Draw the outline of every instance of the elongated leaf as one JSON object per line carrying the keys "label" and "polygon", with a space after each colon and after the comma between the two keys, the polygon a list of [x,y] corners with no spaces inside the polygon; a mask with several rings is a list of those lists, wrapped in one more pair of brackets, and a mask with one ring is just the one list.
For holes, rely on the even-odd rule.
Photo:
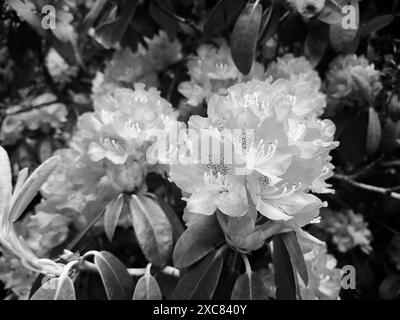
{"label": "elongated leaf", "polygon": [[161,300],[162,296],[161,291],[158,284],[156,280],[150,273],[151,272],[146,271],[145,275],[142,276],[138,281],[136,285],[135,291],[133,296],[133,300]]}
{"label": "elongated leaf", "polygon": [[379,297],[384,300],[394,300],[399,298],[400,296],[400,278],[398,275],[394,274],[390,274],[390,275],[386,277],[380,285],[379,288]]}
{"label": "elongated leaf", "polygon": [[279,24],[282,14],[282,8],[279,6],[275,5],[271,5],[271,6],[268,12],[266,12],[266,17],[264,23],[261,28],[260,33],[260,37],[262,38],[261,42],[265,43],[267,41],[277,32]]}
{"label": "elongated leaf", "polygon": [[204,259],[200,261],[186,272],[180,280],[174,291],[172,298],[174,300],[207,300],[211,299],[216,288],[223,264],[222,256],[215,251],[209,253]]}
{"label": "elongated leaf", "polygon": [[96,20],[99,16],[104,6],[107,2],[107,0],[96,0],[96,1],[89,12],[85,17],[82,23],[81,30],[82,34],[86,34]]}
{"label": "elongated leaf", "polygon": [[306,264],[304,259],[304,255],[301,248],[297,238],[296,233],[293,231],[282,234],[282,238],[285,245],[288,253],[290,257],[293,267],[299,274],[303,281],[306,286],[308,285],[308,273]]}
{"label": "elongated leaf", "polygon": [[33,294],[30,300],[76,300],[74,284],[71,278],[64,276],[59,278],[54,278],[47,281]]}
{"label": "elongated leaf", "polygon": [[240,275],[237,279],[234,287],[232,292],[231,299],[234,300],[268,300],[268,293],[264,285],[261,277],[255,272],[251,272],[250,274],[246,272],[246,273]]}
{"label": "elongated leaf", "polygon": [[109,300],[130,300],[132,297],[134,286],[133,280],[127,271],[126,267],[124,265],[120,260],[110,253],[106,251],[102,251],[95,254],[94,262],[97,267],[106,291],[107,296]]}
{"label": "elongated leaf", "polygon": [[274,236],[273,241],[273,264],[275,272],[274,275],[275,279],[276,291],[276,298],[280,300],[296,300],[296,278],[292,266],[289,255],[287,251],[283,240],[280,234]]}
{"label": "elongated leaf", "polygon": [[161,267],[165,265],[171,253],[173,244],[172,232],[172,228],[170,223],[164,212],[156,202],[150,198],[145,196],[139,196],[133,195],[130,202],[133,226],[139,243],[143,252],[151,263]]}
{"label": "elongated leaf", "polygon": [[238,69],[244,74],[248,74],[250,71],[254,60],[262,13],[261,5],[247,4],[239,16],[235,24],[231,37],[231,41],[232,57]]}
{"label": "elongated leaf", "polygon": [[40,189],[43,184],[54,170],[57,166],[60,160],[60,156],[54,156],[43,163],[33,172],[21,187],[18,194],[14,194],[10,212],[13,221],[15,222],[21,215]]}
{"label": "elongated leaf", "polygon": [[189,266],[198,261],[223,243],[225,240],[215,215],[210,216],[205,216],[198,220],[196,224],[189,226],[178,240],[175,246],[173,256],[174,265],[178,268],[181,268]]}
{"label": "elongated leaf", "polygon": [[373,107],[369,107],[368,126],[366,148],[367,154],[370,155],[374,153],[378,148],[380,144],[382,133],[381,126],[378,114],[377,113]]}
{"label": "elongated leaf", "polygon": [[233,1],[229,0],[219,0],[218,2],[206,18],[204,24],[204,34],[211,36],[219,36],[225,30],[226,30],[233,21],[236,18],[243,7],[246,1],[244,0],[237,0]]}
{"label": "elongated leaf", "polygon": [[34,4],[30,1],[14,0],[7,0],[8,5],[17,12],[18,16],[19,16],[29,24],[36,32],[42,36],[44,36],[46,32],[46,30],[42,28],[41,21],[41,19]]}
{"label": "elongated leaf", "polygon": [[104,216],[104,224],[105,232],[109,240],[111,241],[114,235],[118,222],[120,216],[122,212],[122,209],[124,201],[123,194],[120,194],[109,203],[106,208]]}
{"label": "elongated leaf", "polygon": [[317,66],[323,57],[328,46],[329,42],[329,30],[327,25],[323,23],[319,22],[314,22],[309,25],[309,31],[306,38],[304,46],[304,53],[307,58],[310,62],[313,67]]}
{"label": "elongated leaf", "polygon": [[[170,41],[175,40],[178,29],[178,24],[176,20],[167,13],[172,11],[167,7],[168,3],[166,0],[159,2],[155,0],[151,0],[150,3],[150,14],[155,22],[162,28],[164,29],[167,34]],[[157,2],[157,4],[154,3]]]}
{"label": "elongated leaf", "polygon": [[176,242],[185,230],[185,229],[181,221],[173,209],[169,204],[159,197],[157,197],[157,199],[158,203],[168,218],[170,222],[172,227],[173,237],[174,243]]}
{"label": "elongated leaf", "polygon": [[110,49],[121,40],[123,36],[131,21],[136,9],[137,4],[137,0],[126,1],[126,7],[123,8],[121,16],[111,22],[107,22],[102,25],[96,29],[95,35],[95,39],[105,47],[105,48]]}
{"label": "elongated leaf", "polygon": [[381,29],[387,26],[392,23],[394,19],[394,15],[390,14],[386,14],[388,15],[383,15],[376,17],[372,19],[362,26],[361,31],[361,35],[364,36],[368,35]]}
{"label": "elongated leaf", "polygon": [[11,194],[12,192],[12,176],[9,158],[7,153],[5,149],[4,148],[0,146],[0,193],[3,194],[7,193]]}

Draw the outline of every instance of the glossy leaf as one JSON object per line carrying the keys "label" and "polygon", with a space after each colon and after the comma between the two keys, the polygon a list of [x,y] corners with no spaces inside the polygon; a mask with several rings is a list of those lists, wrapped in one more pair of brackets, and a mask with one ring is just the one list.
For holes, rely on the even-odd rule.
{"label": "glossy leaf", "polygon": [[62,276],[60,277],[51,279],[45,282],[32,296],[29,300],[76,300],[74,284],[71,278],[67,276]]}
{"label": "glossy leaf", "polygon": [[8,5],[17,12],[18,16],[19,16],[29,24],[36,32],[42,36],[46,35],[46,30],[42,28],[40,15],[38,14],[37,9],[33,3],[29,1],[15,0],[7,0]]}
{"label": "glossy leaf", "polygon": [[106,251],[102,251],[96,253],[94,257],[94,262],[98,270],[102,280],[107,296],[109,300],[130,300],[132,297],[134,286],[133,280],[127,271],[126,267],[120,260],[110,253]]}
{"label": "glossy leaf", "polygon": [[233,60],[240,72],[247,75],[250,71],[254,60],[262,13],[261,5],[247,4],[239,16],[235,24],[231,37],[231,47]]}
{"label": "glossy leaf", "polygon": [[204,24],[204,34],[211,36],[219,36],[225,30],[226,30],[233,21],[238,15],[246,2],[245,0],[237,0],[233,1],[229,0],[219,0],[218,2],[206,18]]}
{"label": "glossy leaf", "polygon": [[368,125],[366,150],[368,155],[370,155],[374,153],[378,148],[380,144],[382,133],[381,126],[378,114],[377,113],[373,107],[370,107],[369,110],[368,121]]}
{"label": "glossy leaf", "polygon": [[221,245],[225,240],[215,215],[210,216],[203,216],[195,224],[188,227],[178,240],[175,246],[173,255],[174,267],[181,268],[189,266],[196,262]]}
{"label": "glossy leaf", "polygon": [[60,158],[59,156],[54,156],[43,163],[33,172],[20,188],[18,193],[14,193],[12,200],[12,206],[11,204],[10,214],[14,222],[17,220],[38,192],[43,184],[48,178],[58,165]]}
{"label": "glossy leaf", "polygon": [[132,1],[127,1],[125,7],[123,8],[121,16],[114,20],[106,22],[97,28],[95,34],[95,39],[105,47],[105,48],[110,49],[121,40],[131,21],[135,12],[137,4],[137,0],[130,0]]}
{"label": "glossy leaf", "polygon": [[146,272],[138,281],[136,285],[135,291],[133,296],[133,300],[161,300],[162,296],[161,291],[157,282],[155,278],[150,274],[149,270],[146,270]]}
{"label": "glossy leaf", "polygon": [[390,275],[386,277],[380,285],[379,288],[379,297],[384,300],[394,300],[399,298],[400,296],[400,276],[399,276],[395,274],[390,274]]}
{"label": "glossy leaf", "polygon": [[306,38],[304,47],[304,51],[305,55],[310,62],[313,67],[317,66],[322,59],[328,46],[329,42],[329,33],[328,26],[323,23],[314,22],[309,25],[309,31]]}
{"label": "glossy leaf", "polygon": [[215,250],[211,252],[204,258],[191,268],[183,275],[175,289],[172,298],[174,300],[210,300],[217,286],[223,263],[222,256]]}
{"label": "glossy leaf", "polygon": [[170,222],[172,228],[174,244],[178,239],[185,230],[184,226],[183,226],[182,222],[173,209],[170,205],[161,198],[159,197],[154,196],[157,202],[166,215]]}
{"label": "glossy leaf", "polygon": [[111,241],[114,235],[119,219],[120,215],[121,215],[124,202],[124,198],[122,193],[112,200],[111,201],[107,206],[105,210],[104,217],[104,224],[105,232],[109,240],[110,241]]}
{"label": "glossy leaf", "polygon": [[130,202],[133,226],[139,243],[143,252],[148,260],[152,263],[160,267],[164,266],[171,254],[173,243],[172,228],[170,223],[164,212],[156,202],[150,198],[145,196],[139,196],[133,195]]}
{"label": "glossy leaf", "polygon": [[253,272],[241,274],[237,279],[234,287],[232,292],[231,299],[234,300],[268,300],[268,293],[264,285],[261,277],[257,273],[252,271]]}
{"label": "glossy leaf", "polygon": [[161,1],[151,0],[149,6],[150,14],[155,22],[167,33],[168,37],[171,41],[175,40],[178,29],[178,24],[176,20],[169,14],[166,12],[171,12],[167,6],[168,2],[164,0],[165,1]]}
{"label": "glossy leaf", "polygon": [[273,260],[274,272],[276,291],[276,298],[279,300],[296,300],[296,279],[295,275],[290,258],[281,235],[279,234],[274,236],[273,241],[273,254],[272,256]]}
{"label": "glossy leaf", "polygon": [[385,14],[387,15],[383,15],[376,17],[373,18],[361,27],[361,34],[364,36],[368,35],[381,29],[391,24],[394,20],[395,16],[391,14]]}
{"label": "glossy leaf", "polygon": [[89,12],[85,17],[82,23],[81,30],[82,34],[86,34],[91,27],[99,16],[102,10],[107,2],[107,0],[96,0]]}
{"label": "glossy leaf", "polygon": [[299,243],[295,232],[291,231],[283,234],[281,236],[291,260],[294,270],[298,272],[303,281],[306,286],[308,285],[308,273],[306,264],[304,259],[304,255],[301,248]]}

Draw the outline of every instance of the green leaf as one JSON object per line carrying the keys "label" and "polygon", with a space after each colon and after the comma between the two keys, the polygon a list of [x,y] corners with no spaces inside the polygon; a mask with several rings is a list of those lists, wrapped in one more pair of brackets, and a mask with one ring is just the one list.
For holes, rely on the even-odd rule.
{"label": "green leaf", "polygon": [[46,30],[42,28],[41,19],[33,2],[32,1],[12,0],[7,0],[8,5],[17,12],[18,16],[19,16],[29,24],[36,32],[42,36],[45,36],[46,32]]}
{"label": "green leaf", "polygon": [[282,8],[279,6],[273,5],[268,9],[267,8],[264,14],[263,13],[263,18],[265,15],[265,19],[263,24],[262,22],[262,26],[260,29],[260,34],[261,42],[265,43],[267,41],[277,32],[279,24],[282,14]]}
{"label": "green leaf", "polygon": [[186,272],[179,281],[173,293],[172,300],[210,300],[217,286],[223,264],[223,260],[221,254],[215,250],[211,252],[204,258]]}
{"label": "green leaf", "polygon": [[276,290],[276,298],[279,300],[296,300],[296,279],[295,275],[290,258],[281,235],[279,234],[273,237],[273,253],[272,257],[274,269],[274,273]]}
{"label": "green leaf", "polygon": [[80,28],[82,33],[82,34],[86,35],[88,31],[92,26],[96,20],[99,16],[103,8],[107,2],[107,0],[97,0],[94,4],[91,9],[85,17]]}
{"label": "green leaf", "polygon": [[[5,149],[1,146],[0,147],[0,194],[2,195],[7,194],[7,192],[10,196],[12,192],[12,176],[9,158],[7,153]],[[0,205],[4,205],[3,203]]]}
{"label": "green leaf", "polygon": [[235,24],[231,37],[232,58],[239,71],[247,75],[250,71],[254,60],[262,13],[262,9],[260,4],[255,5],[253,4],[247,4],[239,16]]}
{"label": "green leaf", "polygon": [[122,8],[122,12],[121,16],[114,20],[106,22],[97,28],[95,34],[95,39],[106,48],[109,49],[118,43],[122,38],[132,19],[136,9],[137,4],[137,0],[131,0],[126,2],[126,7]]}
{"label": "green leaf", "polygon": [[133,279],[129,274],[124,264],[120,260],[110,253],[106,251],[102,251],[96,253],[94,257],[94,262],[98,270],[102,280],[107,296],[109,300],[130,300],[132,297],[134,286]]}
{"label": "green leaf", "polygon": [[74,284],[71,278],[67,276],[62,276],[58,278],[53,278],[45,282],[32,296],[29,300],[76,300]]}
{"label": "green leaf", "polygon": [[178,240],[181,235],[185,230],[185,229],[182,222],[173,209],[170,205],[161,198],[154,195],[153,194],[154,199],[158,202],[159,205],[166,215],[170,222],[172,229],[173,235],[173,239],[174,243]]}
{"label": "green leaf", "polygon": [[175,246],[173,256],[174,266],[178,268],[183,268],[191,265],[199,260],[218,247],[222,245],[225,240],[215,215],[203,216],[194,224],[189,226],[177,241]]}
{"label": "green leaf", "polygon": [[172,232],[172,228],[170,223],[164,212],[156,202],[150,198],[145,196],[139,196],[133,195],[130,201],[130,205],[133,225],[137,238],[143,252],[148,260],[152,263],[160,267],[164,266],[171,254],[173,243]]}
{"label": "green leaf", "polygon": [[400,296],[400,276],[399,276],[395,274],[390,274],[390,275],[386,277],[380,285],[379,288],[379,297],[384,300],[394,300],[399,298]]}
{"label": "green leaf", "polygon": [[225,30],[226,30],[233,21],[236,18],[243,7],[246,1],[244,0],[237,0],[233,1],[229,0],[219,0],[218,2],[210,12],[208,16],[205,18],[204,27],[204,33],[209,36],[219,36]]}
{"label": "green leaf", "polygon": [[[160,27],[164,29],[167,34],[170,41],[175,40],[178,29],[178,24],[176,20],[169,14],[166,12],[171,12],[171,8],[166,8],[170,4],[166,1],[158,2],[154,0],[150,1],[150,14],[153,19]],[[154,3],[157,2],[157,4]]]}
{"label": "green leaf", "polygon": [[121,215],[124,202],[124,199],[123,194],[120,194],[112,200],[110,202],[107,206],[105,210],[104,217],[104,224],[105,232],[110,242],[111,241],[112,241],[119,219],[120,215]]}
{"label": "green leaf", "polygon": [[377,113],[373,107],[369,107],[368,124],[368,129],[367,133],[366,150],[368,155],[370,155],[374,153],[378,148],[380,144],[381,140],[382,133],[381,126],[378,114]]}
{"label": "green leaf", "polygon": [[329,30],[327,25],[323,23],[317,21],[309,24],[309,31],[306,38],[304,46],[304,53],[307,58],[310,62],[313,67],[317,66],[322,59],[328,46],[329,42]]}
{"label": "green leaf", "polygon": [[304,255],[301,248],[299,243],[295,232],[291,231],[283,234],[281,236],[285,245],[294,269],[298,272],[303,281],[306,286],[308,285],[308,273],[306,264],[304,259]]}
{"label": "green leaf", "polygon": [[157,282],[155,278],[151,275],[149,269],[151,268],[147,268],[146,273],[138,280],[133,297],[133,300],[161,300],[162,296],[161,291]]}
{"label": "green leaf", "polygon": [[14,223],[18,219],[32,200],[36,195],[40,189],[43,184],[48,178],[57,166],[60,160],[60,156],[54,156],[43,163],[35,170],[23,184],[19,189],[19,193],[14,193],[13,197],[10,211],[10,215]]}
{"label": "green leaf", "polygon": [[387,26],[393,22],[395,16],[391,14],[387,14],[385,15],[381,15],[372,19],[365,24],[361,27],[361,34],[362,36],[366,36],[371,34]]}
{"label": "green leaf", "polygon": [[268,293],[264,285],[261,277],[255,272],[251,271],[250,273],[245,273],[240,275],[237,279],[234,287],[232,292],[231,299],[234,300],[268,300]]}

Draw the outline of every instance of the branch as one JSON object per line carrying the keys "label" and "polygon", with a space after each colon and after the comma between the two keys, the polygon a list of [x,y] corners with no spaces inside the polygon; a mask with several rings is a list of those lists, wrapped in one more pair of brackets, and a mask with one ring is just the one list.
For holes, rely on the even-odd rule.
{"label": "branch", "polygon": [[378,187],[359,182],[352,180],[352,178],[351,177],[339,174],[335,174],[332,178],[346,183],[360,189],[382,194],[388,196],[389,196],[395,199],[400,200],[400,194],[395,192],[392,191],[398,188],[388,188]]}

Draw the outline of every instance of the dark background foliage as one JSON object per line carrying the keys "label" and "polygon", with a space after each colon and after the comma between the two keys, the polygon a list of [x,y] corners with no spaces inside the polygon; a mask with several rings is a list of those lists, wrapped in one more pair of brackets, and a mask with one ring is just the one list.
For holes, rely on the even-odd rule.
{"label": "dark background foliage", "polygon": [[[68,105],[69,121],[63,130],[64,135],[52,130],[28,132],[18,141],[7,148],[15,167],[36,167],[43,159],[43,147],[48,155],[68,142],[67,133],[72,133],[77,116],[92,108],[88,97],[91,90],[91,82],[96,72],[103,69],[113,52],[112,43],[120,41],[122,46],[130,46],[134,52],[140,42],[145,46],[144,37],[151,37],[160,29],[165,30],[171,39],[178,37],[182,44],[184,57],[194,53],[199,44],[212,41],[216,36],[230,39],[237,18],[247,1],[214,1],[176,0],[164,1],[139,1],[127,26],[118,25],[118,32],[111,32],[107,15],[114,9],[123,15],[130,1],[106,1],[102,15],[91,21],[87,17],[88,10],[82,1],[76,1],[73,11],[74,18],[72,25],[78,37],[76,42],[62,41],[51,33],[41,34],[29,23],[20,18],[7,1],[0,3],[0,122],[4,119],[10,105],[20,104],[25,111],[32,107],[26,97],[48,90],[54,93],[59,101]],[[389,24],[374,32],[360,36],[357,48],[351,49],[355,54],[367,56],[377,69],[381,70],[384,89],[374,102],[373,107],[378,114],[382,132],[379,136],[379,144],[374,152],[368,152],[368,107],[344,108],[332,118],[337,126],[337,138],[341,143],[340,147],[332,153],[337,174],[355,179],[369,185],[379,186],[388,190],[385,194],[368,191],[353,185],[345,179],[332,179],[336,195],[326,197],[332,209],[342,210],[346,207],[363,214],[373,234],[372,251],[369,256],[357,248],[345,253],[339,253],[326,235],[320,234],[327,241],[329,250],[339,260],[339,266],[353,264],[357,271],[357,288],[353,290],[342,290],[341,299],[356,299],[399,298],[400,288],[400,272],[395,266],[388,251],[394,236],[400,236],[400,202],[387,194],[400,186],[400,150],[396,141],[400,136],[400,104],[394,106],[389,103],[391,95],[400,95],[400,1],[362,0],[360,4],[360,19],[363,24],[383,15],[393,15]],[[262,19],[262,29],[257,42],[258,49],[277,31],[280,45],[297,55],[304,54],[304,44],[311,32],[327,27],[316,19],[306,21],[281,1],[262,0],[261,4],[264,9],[274,5],[275,11],[270,20],[266,19],[268,12],[264,11]],[[81,242],[78,249],[84,251],[86,247],[109,250],[119,257],[136,257],[123,262],[132,267],[146,262],[138,247],[123,245],[133,240],[120,229],[115,242],[109,243],[105,237],[89,237]],[[79,70],[72,80],[62,85],[55,82],[46,67],[44,58],[50,47],[55,47],[62,56]],[[162,95],[176,107],[182,97],[177,90],[177,85],[187,79],[184,59],[160,74]],[[317,58],[317,69],[323,78],[331,60],[338,54],[330,44],[321,53],[318,40],[311,48],[311,58]],[[89,274],[80,282],[82,287],[77,293],[83,298],[102,298],[105,294],[96,275]],[[151,191],[156,190],[163,184],[168,191],[170,202],[177,212],[182,213],[184,205],[179,191],[156,176],[150,176],[148,182]],[[86,35],[84,31],[90,25],[94,25],[98,37],[103,41],[102,45]],[[264,249],[252,255],[252,264],[258,265]],[[269,60],[259,54],[260,50],[255,50],[256,58],[267,64]],[[90,282],[100,284],[87,291],[85,285]],[[217,293],[224,297],[223,288],[217,287]],[[80,94],[87,99],[76,99]],[[204,108],[198,112],[206,113]]]}

